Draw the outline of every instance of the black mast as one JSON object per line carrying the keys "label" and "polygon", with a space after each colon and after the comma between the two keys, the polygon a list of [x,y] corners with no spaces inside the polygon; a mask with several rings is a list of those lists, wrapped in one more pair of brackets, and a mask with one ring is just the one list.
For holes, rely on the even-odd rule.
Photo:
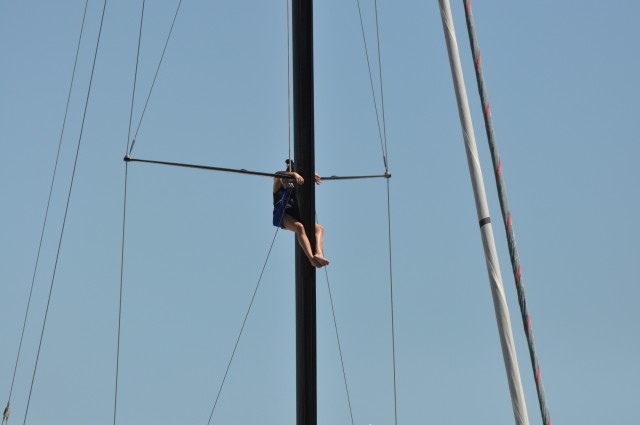
{"label": "black mast", "polygon": [[[293,80],[294,128],[294,159],[296,170],[305,179],[305,184],[296,188],[300,212],[312,249],[315,249],[315,195],[314,174],[315,170],[314,141],[313,30],[313,0],[293,0],[292,9]],[[316,347],[316,271],[296,242],[295,254],[296,262],[296,359],[297,409],[297,425],[317,425],[317,370]]]}

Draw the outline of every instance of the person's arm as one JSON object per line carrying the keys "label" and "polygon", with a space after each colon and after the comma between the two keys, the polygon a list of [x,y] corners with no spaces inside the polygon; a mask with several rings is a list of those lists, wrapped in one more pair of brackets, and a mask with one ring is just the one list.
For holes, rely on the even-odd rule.
{"label": "person's arm", "polygon": [[280,188],[282,184],[282,182],[280,178],[276,177],[274,177],[273,186],[273,193],[276,193]]}
{"label": "person's arm", "polygon": [[[304,180],[302,176],[295,172],[290,172],[278,171],[280,172],[276,172],[276,174],[281,175],[285,175],[294,177],[296,185],[302,185],[304,184]],[[276,177],[274,177],[274,182],[273,191],[274,193],[278,191],[283,183],[282,178]],[[319,177],[317,175],[316,182]]]}
{"label": "person's arm", "polygon": [[294,177],[296,185],[302,185],[304,184],[304,180],[302,176],[299,174],[295,172],[287,172],[286,174],[290,176]]}

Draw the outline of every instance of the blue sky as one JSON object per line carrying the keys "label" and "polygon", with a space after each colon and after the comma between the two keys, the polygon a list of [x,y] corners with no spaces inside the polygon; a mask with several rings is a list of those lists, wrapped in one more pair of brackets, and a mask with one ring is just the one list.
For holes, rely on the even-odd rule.
{"label": "blue sky", "polygon": [[[637,1],[544,2],[529,3],[476,2],[472,4],[545,388],[553,423],[638,423],[640,337],[635,325],[637,315],[640,214],[637,128],[640,64],[635,17],[640,11]],[[437,1],[378,2],[391,183],[398,423],[514,423],[511,409]],[[272,239],[270,179],[133,164],[129,168],[118,424],[205,424]],[[43,345],[27,423],[112,424],[124,168],[140,9],[139,2],[113,0],[108,3]],[[286,2],[184,1],[133,152],[135,157],[267,171],[279,170],[288,154]],[[0,403],[6,403],[60,134],[84,3],[72,0],[61,2],[0,2],[0,291]],[[317,189],[317,216],[326,229],[326,256],[355,424],[393,424],[393,405],[385,185],[383,181],[326,182]],[[370,174],[384,171],[355,1],[329,0],[315,4],[316,165],[322,175]],[[295,423],[295,376],[293,235],[279,233],[212,423]],[[103,3],[90,1],[58,170],[12,402],[11,424],[23,420],[71,175]],[[466,33],[461,0],[452,6],[531,424],[541,423],[535,388],[517,302]],[[318,274],[318,423],[350,423],[325,277]],[[138,122],[177,2],[147,2],[133,122]],[[372,0],[361,2],[368,44],[373,47],[375,30]]]}

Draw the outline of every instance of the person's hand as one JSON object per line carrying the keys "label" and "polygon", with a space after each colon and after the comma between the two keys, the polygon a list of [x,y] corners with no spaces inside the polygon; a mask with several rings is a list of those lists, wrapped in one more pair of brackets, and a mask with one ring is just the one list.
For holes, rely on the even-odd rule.
{"label": "person's hand", "polygon": [[321,178],[319,174],[315,173],[315,182],[317,185],[321,184]]}
{"label": "person's hand", "polygon": [[304,180],[302,176],[299,174],[294,172],[292,175],[295,179],[296,184],[298,185],[302,185],[304,184]]}

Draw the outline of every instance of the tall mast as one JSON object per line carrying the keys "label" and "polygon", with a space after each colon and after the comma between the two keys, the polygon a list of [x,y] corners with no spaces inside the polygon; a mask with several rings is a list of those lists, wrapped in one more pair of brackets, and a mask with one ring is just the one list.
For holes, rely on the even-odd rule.
{"label": "tall mast", "polygon": [[480,228],[499,334],[507,376],[516,425],[529,425],[528,417],[515,349],[507,304],[498,261],[480,165],[461,66],[453,22],[451,15],[449,0],[439,0],[441,15],[455,90],[470,174],[472,183],[476,207]]}
{"label": "tall mast", "polygon": [[548,409],[543,385],[541,379],[540,368],[535,346],[535,342],[526,300],[519,258],[507,195],[506,187],[503,176],[501,162],[494,134],[492,117],[481,63],[480,54],[471,7],[470,0],[463,0],[465,10],[467,26],[471,47],[472,55],[475,63],[476,79],[481,100],[486,131],[493,163],[501,210],[506,232],[510,257],[517,290],[522,319],[527,340],[538,396],[543,425],[552,425]]}
{"label": "tall mast", "polygon": [[[315,165],[314,142],[313,27],[313,0],[293,0],[292,9],[293,102],[294,116],[294,160],[297,172],[304,178],[305,184],[296,188],[301,216],[311,247],[315,250],[315,190],[314,181]],[[317,425],[317,367],[316,344],[316,271],[296,242],[295,254],[296,276],[296,370],[297,404],[297,425]]]}

